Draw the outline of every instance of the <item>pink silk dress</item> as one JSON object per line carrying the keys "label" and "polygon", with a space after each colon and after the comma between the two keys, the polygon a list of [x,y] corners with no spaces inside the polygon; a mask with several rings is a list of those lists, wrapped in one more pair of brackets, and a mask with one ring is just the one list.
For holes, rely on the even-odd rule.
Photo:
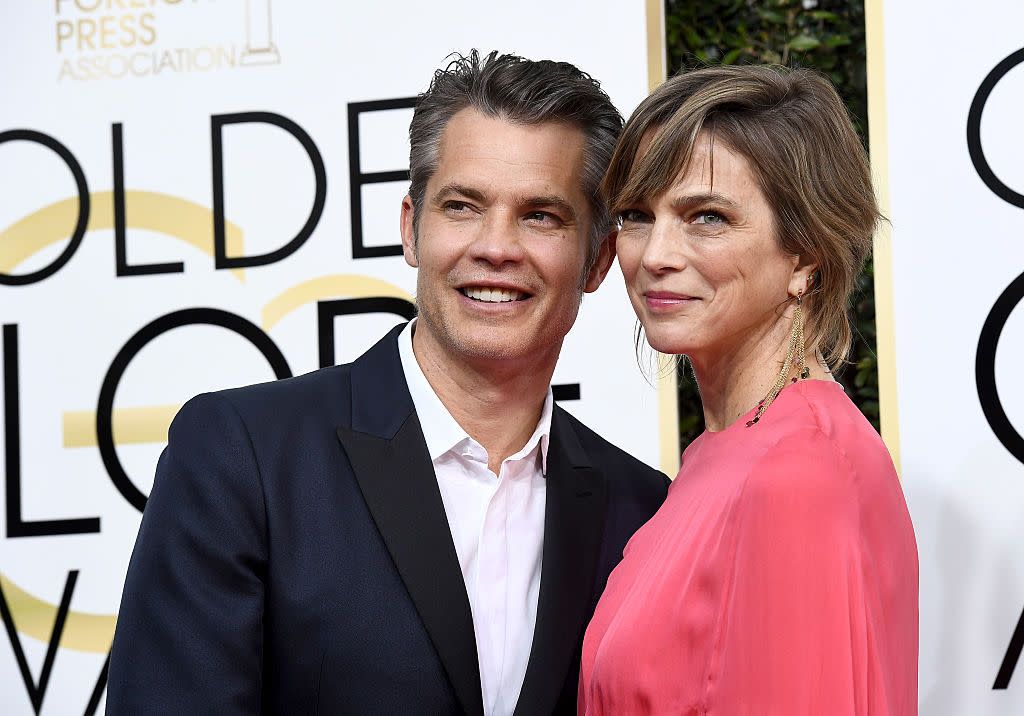
{"label": "pink silk dress", "polygon": [[754,426],[745,427],[754,410],[722,431],[702,433],[684,452],[682,466],[660,511],[627,543],[622,561],[612,574],[585,635],[577,712],[591,716],[659,714],[743,716],[907,716],[917,714],[918,568],[916,541],[899,480],[883,442],[836,382],[809,380],[787,386]]}

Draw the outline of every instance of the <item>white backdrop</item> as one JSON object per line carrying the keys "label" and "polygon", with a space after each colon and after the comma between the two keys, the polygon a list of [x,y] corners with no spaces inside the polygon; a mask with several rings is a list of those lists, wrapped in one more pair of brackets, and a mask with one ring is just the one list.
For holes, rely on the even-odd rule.
{"label": "white backdrop", "polygon": [[[59,0],[55,2],[4,3],[0,19],[0,300],[4,368],[3,495],[0,571],[5,629],[0,640],[0,713],[75,714],[102,710],[102,676],[125,570],[170,416],[191,394],[315,370],[325,352],[349,361],[401,318],[385,312],[332,316],[326,301],[356,298],[411,299],[415,274],[397,254],[399,202],[406,189],[408,103],[358,104],[411,98],[424,89],[449,52],[475,47],[571,61],[599,78],[624,115],[648,92],[648,48],[644,0],[519,0],[508,11],[480,2],[290,2],[262,0]],[[674,418],[659,426],[657,395],[636,369],[632,338],[634,320],[616,269],[604,287],[586,301],[555,374],[555,384],[578,386],[580,397],[563,404],[608,438],[653,465],[675,452]],[[362,246],[353,245],[352,176],[372,179],[354,194],[362,213]],[[224,224],[222,258],[216,259],[214,227]],[[58,614],[64,616],[59,649],[53,636]],[[246,267],[229,259],[263,256]]]}
{"label": "white backdrop", "polygon": [[[870,2],[868,32],[884,30],[884,73],[874,75],[871,90],[873,163],[885,164],[875,130],[888,134],[888,193],[891,200],[893,294],[890,309],[894,321],[898,422],[885,437],[898,443],[905,486],[918,537],[921,563],[921,714],[950,716],[1024,713],[1024,663],[1016,663],[1024,637],[1024,623],[1013,640],[1024,606],[1024,347],[1024,218],[1024,37],[1024,7],[1019,2],[979,0],[965,13],[962,3],[890,3]],[[875,111],[885,105],[885,127],[874,127]],[[882,62],[877,45],[868,63]]]}

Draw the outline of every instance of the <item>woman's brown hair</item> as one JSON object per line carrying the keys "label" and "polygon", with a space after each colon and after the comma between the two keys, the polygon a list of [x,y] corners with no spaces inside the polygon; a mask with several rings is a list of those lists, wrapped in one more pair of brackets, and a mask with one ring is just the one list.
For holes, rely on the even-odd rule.
{"label": "woman's brown hair", "polygon": [[[662,194],[687,170],[698,135],[704,132],[747,159],[774,214],[777,240],[785,251],[817,265],[817,275],[803,303],[806,312],[808,347],[820,350],[831,366],[845,359],[853,340],[847,309],[856,279],[871,251],[873,234],[880,216],[873,189],[867,156],[843,103],[831,83],[813,71],[772,66],[720,66],[682,73],[665,82],[640,104],[626,124],[604,179],[603,191],[614,213]],[[637,157],[643,143],[646,151]]]}

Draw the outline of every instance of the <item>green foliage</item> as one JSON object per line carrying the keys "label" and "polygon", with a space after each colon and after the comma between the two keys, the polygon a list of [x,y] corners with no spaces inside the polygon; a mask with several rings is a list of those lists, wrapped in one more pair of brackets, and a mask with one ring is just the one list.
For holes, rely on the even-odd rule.
{"label": "green foliage", "polygon": [[[813,68],[828,76],[838,89],[866,143],[867,115],[866,64],[863,0],[666,0],[666,47],[670,75],[682,70],[710,64],[770,63]],[[872,265],[870,261],[858,281],[852,308],[856,339],[849,362],[836,372],[856,404],[878,430],[879,424],[877,365],[875,350],[875,314]],[[679,378],[679,404],[681,445],[684,449],[704,428],[699,396],[690,371],[681,363]]]}

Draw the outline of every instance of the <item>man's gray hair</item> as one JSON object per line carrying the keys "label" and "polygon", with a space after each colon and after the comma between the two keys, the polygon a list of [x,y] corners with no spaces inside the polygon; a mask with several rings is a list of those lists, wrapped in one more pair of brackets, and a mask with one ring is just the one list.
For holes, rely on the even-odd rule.
{"label": "man's gray hair", "polygon": [[569,63],[546,60],[532,61],[515,55],[492,52],[483,59],[475,48],[466,56],[458,55],[444,69],[436,71],[428,90],[418,98],[410,128],[410,196],[414,209],[414,221],[417,226],[424,202],[427,183],[438,166],[441,137],[449,120],[461,110],[470,107],[485,115],[524,125],[536,125],[549,122],[562,122],[578,127],[586,136],[582,190],[589,200],[592,216],[586,266],[589,272],[602,241],[612,228],[610,212],[601,193],[601,183],[623,125],[621,116],[596,80]]}

